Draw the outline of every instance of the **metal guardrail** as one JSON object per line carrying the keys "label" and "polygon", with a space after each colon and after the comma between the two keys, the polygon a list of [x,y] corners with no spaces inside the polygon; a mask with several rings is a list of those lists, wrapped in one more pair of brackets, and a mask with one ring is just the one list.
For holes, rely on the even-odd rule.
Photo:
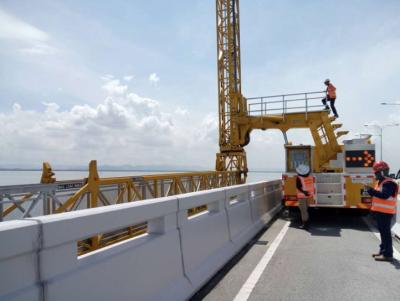
{"label": "metal guardrail", "polygon": [[247,98],[248,108],[248,114],[251,116],[276,115],[280,115],[284,116],[286,114],[300,112],[305,113],[322,110],[324,107],[322,104],[321,100],[326,97],[326,91],[318,91],[314,92],[309,92],[290,94],[256,97]]}
{"label": "metal guardrail", "polygon": [[65,200],[73,196],[77,189],[84,185],[84,180],[79,180],[75,181],[62,181],[49,184],[32,184],[20,185],[0,186],[0,221],[32,217],[35,216],[46,215],[54,213],[54,209],[61,206]]}
{"label": "metal guardrail", "polygon": [[100,178],[97,172],[96,161],[91,161],[89,169],[89,176],[85,179],[69,181],[60,181],[48,184],[34,184],[22,185],[0,186],[0,221],[18,219],[97,207],[167,196],[240,184],[236,172],[194,172],[122,177],[108,178]]}

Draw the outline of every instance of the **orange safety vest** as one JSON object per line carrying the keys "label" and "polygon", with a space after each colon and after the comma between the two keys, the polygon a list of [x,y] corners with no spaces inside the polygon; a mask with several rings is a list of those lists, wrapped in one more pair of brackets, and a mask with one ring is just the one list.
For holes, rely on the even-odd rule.
{"label": "orange safety vest", "polygon": [[396,192],[394,196],[391,196],[387,199],[382,199],[377,197],[373,197],[372,200],[372,204],[371,211],[380,212],[390,214],[396,214],[397,202],[397,195],[399,191],[399,188],[397,184],[391,179],[386,178],[381,184],[376,183],[375,187],[375,191],[376,190],[381,192],[384,183],[392,182],[396,184]]}
{"label": "orange safety vest", "polygon": [[301,177],[303,176],[298,176],[301,182],[303,190],[308,192],[310,194],[307,196],[299,190],[297,188],[297,197],[298,199],[305,198],[313,198],[315,193],[314,182],[314,178],[313,176]]}
{"label": "orange safety vest", "polygon": [[334,86],[330,83],[327,87],[326,93],[327,91],[327,96],[332,99],[336,99],[336,90],[335,86]]}

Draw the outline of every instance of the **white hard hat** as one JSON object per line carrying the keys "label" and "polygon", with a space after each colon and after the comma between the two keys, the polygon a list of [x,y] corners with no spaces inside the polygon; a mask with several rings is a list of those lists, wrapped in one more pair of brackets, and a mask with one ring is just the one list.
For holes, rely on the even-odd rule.
{"label": "white hard hat", "polygon": [[297,166],[296,171],[299,175],[305,175],[309,174],[310,170],[310,167],[309,166],[304,164],[299,164],[301,165]]}

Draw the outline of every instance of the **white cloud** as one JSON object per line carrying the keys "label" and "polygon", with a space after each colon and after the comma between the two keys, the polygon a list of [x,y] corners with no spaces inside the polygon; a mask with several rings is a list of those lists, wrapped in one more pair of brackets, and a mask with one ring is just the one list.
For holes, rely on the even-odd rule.
{"label": "white cloud", "polygon": [[49,40],[48,34],[35,27],[20,20],[8,14],[0,9],[0,38],[3,39],[15,40],[28,41],[34,41],[45,42]]}
{"label": "white cloud", "polygon": [[160,79],[156,73],[153,73],[149,75],[149,81],[154,84],[157,85],[160,80]]}
{"label": "white cloud", "polygon": [[118,79],[109,79],[111,80],[107,80],[105,84],[101,87],[105,90],[111,95],[121,95],[126,93],[128,88],[128,86],[124,85],[122,85]]}
{"label": "white cloud", "polygon": [[67,110],[63,110],[56,102],[43,102],[43,108],[38,110],[27,110],[17,103],[13,104],[12,112],[0,113],[0,139],[2,143],[0,150],[0,163],[9,162],[17,162],[25,164],[39,163],[44,160],[60,164],[69,164],[73,165],[86,164],[93,159],[97,159],[100,164],[114,164],[149,165],[153,164],[213,166],[217,135],[217,126],[216,119],[210,115],[197,122],[185,115],[177,115],[174,111],[168,112],[162,110],[159,102],[119,88],[120,85],[115,78],[111,91],[117,93],[109,96],[101,103],[95,106],[86,104],[74,106]]}
{"label": "white cloud", "polygon": [[126,81],[130,81],[135,77],[132,75],[126,75],[122,78]]}
{"label": "white cloud", "polygon": [[13,112],[15,113],[21,110],[21,105],[18,103],[14,103],[13,106]]}
{"label": "white cloud", "polygon": [[106,74],[102,76],[101,75],[101,79],[104,81],[109,81],[115,78],[114,77],[112,74]]}
{"label": "white cloud", "polygon": [[54,54],[57,49],[49,44],[50,36],[45,32],[15,17],[8,14],[0,9],[0,39],[6,40],[12,43],[16,47],[20,53],[33,55]]}
{"label": "white cloud", "polygon": [[182,116],[186,116],[188,114],[188,110],[180,107],[178,107],[175,109],[175,113],[178,115]]}
{"label": "white cloud", "polygon": [[58,111],[60,107],[59,106],[59,105],[53,102],[43,102],[42,104],[46,107],[46,111],[44,112],[49,113],[54,113]]}
{"label": "white cloud", "polygon": [[210,113],[205,116],[197,130],[197,135],[200,139],[201,140],[217,141],[219,133],[218,132],[218,120],[216,114]]}
{"label": "white cloud", "polygon": [[[102,103],[95,107],[87,105],[74,106],[70,110],[62,111],[57,103],[43,103],[45,107],[43,111],[32,111],[23,109],[20,105],[14,103],[13,112],[6,114],[0,114],[0,124],[2,128],[1,139],[8,147],[1,149],[1,157],[10,162],[17,160],[19,155],[22,160],[41,160],[41,158],[50,157],[49,159],[74,162],[83,159],[97,158],[110,162],[129,163],[135,157],[134,153],[139,156],[134,160],[150,159],[147,154],[155,152],[148,148],[166,146],[171,144],[173,132],[173,126],[166,116],[159,112],[157,102],[140,98],[131,96],[120,100],[109,97]],[[52,152],[57,152],[57,159]]]}
{"label": "white cloud", "polygon": [[33,47],[19,49],[18,51],[25,54],[39,55],[50,54],[55,54],[57,50],[53,47],[43,43],[38,43],[32,46]]}

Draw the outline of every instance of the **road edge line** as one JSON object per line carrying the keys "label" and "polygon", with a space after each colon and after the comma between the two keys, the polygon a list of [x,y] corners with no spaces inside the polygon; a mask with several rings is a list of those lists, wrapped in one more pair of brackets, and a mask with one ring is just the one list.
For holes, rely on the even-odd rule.
{"label": "road edge line", "polygon": [[276,237],[261,259],[239,291],[237,295],[235,296],[234,301],[246,301],[249,297],[257,283],[262,274],[270,261],[274,254],[287,232],[289,228],[290,221],[287,221],[284,225],[281,230]]}

